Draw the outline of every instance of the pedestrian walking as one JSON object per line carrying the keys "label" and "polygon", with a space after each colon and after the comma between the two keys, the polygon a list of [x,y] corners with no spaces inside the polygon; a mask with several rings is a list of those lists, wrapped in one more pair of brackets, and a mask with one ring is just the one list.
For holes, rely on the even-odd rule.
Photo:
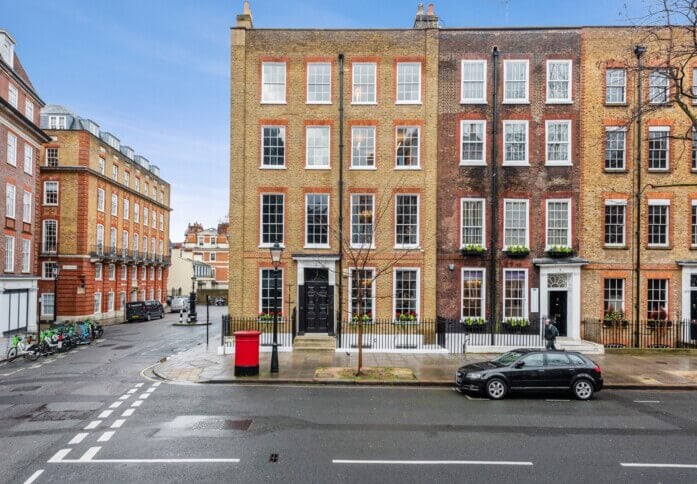
{"label": "pedestrian walking", "polygon": [[183,321],[183,311],[184,310],[180,309],[179,314],[179,323],[182,323]]}
{"label": "pedestrian walking", "polygon": [[556,350],[555,343],[556,338],[559,334],[559,331],[549,318],[545,318],[545,330],[544,335],[546,342],[546,350]]}

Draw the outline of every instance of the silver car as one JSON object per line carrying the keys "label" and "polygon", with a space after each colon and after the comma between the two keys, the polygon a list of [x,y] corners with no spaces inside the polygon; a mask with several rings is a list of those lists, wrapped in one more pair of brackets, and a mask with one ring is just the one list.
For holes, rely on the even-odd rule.
{"label": "silver car", "polygon": [[189,297],[173,297],[170,306],[170,312],[177,312],[177,313],[181,311],[186,312],[188,311],[189,303]]}

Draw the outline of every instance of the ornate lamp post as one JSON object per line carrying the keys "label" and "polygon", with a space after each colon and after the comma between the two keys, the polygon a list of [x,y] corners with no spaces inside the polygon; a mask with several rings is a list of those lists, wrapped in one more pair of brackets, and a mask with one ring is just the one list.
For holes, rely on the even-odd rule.
{"label": "ornate lamp post", "polygon": [[283,251],[283,248],[276,242],[270,249],[270,253],[274,270],[274,305],[273,328],[272,359],[271,357],[271,373],[279,373],[278,354],[278,341],[277,343],[278,328],[278,268],[280,264]]}

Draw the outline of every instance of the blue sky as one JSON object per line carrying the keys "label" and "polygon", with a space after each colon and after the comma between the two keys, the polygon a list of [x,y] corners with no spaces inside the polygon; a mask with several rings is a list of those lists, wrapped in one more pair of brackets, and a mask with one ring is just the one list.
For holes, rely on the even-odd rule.
{"label": "blue sky", "polygon": [[[187,222],[199,221],[210,227],[228,212],[229,106],[229,29],[242,9],[243,0],[0,0],[0,28],[8,30],[17,42],[16,50],[36,89],[46,103],[62,104],[78,113],[95,121],[161,168],[161,176],[172,184],[171,240],[181,241]],[[444,27],[582,25],[625,24],[625,3],[635,16],[644,9],[645,0],[442,0],[435,2],[436,14],[440,16]],[[410,28],[419,1],[406,0],[250,0],[255,27],[378,28]]]}

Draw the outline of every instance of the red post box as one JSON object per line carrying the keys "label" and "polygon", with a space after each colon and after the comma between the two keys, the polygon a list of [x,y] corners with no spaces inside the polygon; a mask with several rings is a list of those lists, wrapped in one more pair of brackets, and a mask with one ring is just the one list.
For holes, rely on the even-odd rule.
{"label": "red post box", "polygon": [[235,339],[235,359],[234,376],[255,376],[259,374],[259,338],[262,332],[258,331],[246,330],[248,331],[237,331],[234,333]]}

